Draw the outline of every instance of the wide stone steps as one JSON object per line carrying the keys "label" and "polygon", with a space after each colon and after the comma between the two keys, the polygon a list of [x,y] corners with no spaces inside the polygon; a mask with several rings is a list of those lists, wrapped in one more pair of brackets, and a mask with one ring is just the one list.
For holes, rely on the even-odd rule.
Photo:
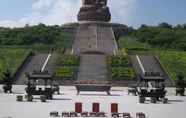
{"label": "wide stone steps", "polygon": [[[16,81],[17,79],[16,84],[25,84],[27,81],[27,77],[26,79],[25,73],[32,73],[34,71],[41,71],[44,64],[48,56],[48,54],[46,53],[40,53],[42,54],[37,54],[33,56],[31,60],[25,64],[21,70],[23,71],[21,72],[19,72],[21,73],[17,76]],[[56,58],[56,54],[52,54],[46,65],[45,69],[42,71],[47,71],[52,74],[54,70]]]}
{"label": "wide stone steps", "polygon": [[[165,84],[166,82],[167,86],[170,86],[172,83],[170,79],[168,74],[163,66],[155,56],[147,55],[138,55],[139,61],[136,56],[137,55],[133,55],[132,57],[131,55],[131,60],[134,68],[137,74],[143,76],[144,76],[144,72],[148,72],[146,73],[152,72],[156,72],[160,73],[160,74],[165,80]],[[140,59],[140,63],[139,62]],[[139,64],[141,63],[141,65]]]}
{"label": "wide stone steps", "polygon": [[103,81],[107,79],[107,70],[106,61],[106,57],[105,55],[93,54],[84,54],[80,56],[80,64],[78,76],[78,80],[90,80]]}

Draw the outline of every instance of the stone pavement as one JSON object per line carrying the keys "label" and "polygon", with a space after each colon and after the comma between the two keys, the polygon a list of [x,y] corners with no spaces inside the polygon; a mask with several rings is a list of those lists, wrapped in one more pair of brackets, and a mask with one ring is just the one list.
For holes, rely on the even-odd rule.
{"label": "stone pavement", "polygon": [[[13,89],[14,94],[6,94],[2,93],[2,86],[0,86],[0,118],[10,117],[15,118],[49,118],[49,113],[52,111],[57,111],[61,114],[62,111],[74,111],[74,103],[77,102],[82,102],[83,104],[83,111],[91,111],[92,103],[95,102],[99,102],[100,104],[100,110],[110,114],[110,104],[113,103],[118,103],[119,108],[119,112],[129,112],[134,118],[136,112],[144,112],[147,116],[147,118],[185,118],[186,116],[186,97],[174,96],[174,88],[168,88],[168,97],[169,101],[168,104],[156,103],[158,104],[153,104],[148,101],[144,104],[139,104],[138,101],[138,97],[134,96],[127,95],[127,88],[121,87],[113,87],[110,96],[107,96],[106,93],[94,92],[81,92],[81,94],[76,96],[76,92],[75,87],[69,86],[65,86],[61,87],[61,95],[56,95],[54,96],[54,100],[47,101],[46,103],[42,103],[39,99],[34,99],[34,101],[32,102],[17,102],[16,99],[16,95],[19,94],[24,94],[24,90],[25,86],[14,86]],[[35,97],[39,98],[39,96]],[[109,114],[107,115],[110,116]]]}

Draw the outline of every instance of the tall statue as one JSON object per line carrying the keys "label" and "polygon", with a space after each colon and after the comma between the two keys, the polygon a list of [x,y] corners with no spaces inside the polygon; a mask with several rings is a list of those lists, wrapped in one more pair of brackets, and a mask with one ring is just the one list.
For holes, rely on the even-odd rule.
{"label": "tall statue", "polygon": [[82,0],[82,4],[83,4],[78,14],[78,21],[96,21],[109,22],[111,18],[111,15],[108,7],[107,6],[107,0]]}

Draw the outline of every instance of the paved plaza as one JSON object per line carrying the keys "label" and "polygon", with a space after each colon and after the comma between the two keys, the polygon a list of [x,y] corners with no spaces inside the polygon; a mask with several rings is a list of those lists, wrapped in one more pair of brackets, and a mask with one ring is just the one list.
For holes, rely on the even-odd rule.
{"label": "paved plaza", "polygon": [[[71,86],[64,86],[60,88],[61,90],[61,94],[59,95],[54,95],[54,100],[49,100],[45,103],[42,103],[39,98],[39,96],[35,96],[36,100],[35,98],[33,102],[26,102],[26,99],[22,102],[17,102],[16,99],[16,95],[20,94],[22,95],[26,94],[24,90],[25,86],[14,86],[13,89],[14,94],[4,94],[0,88],[0,118],[9,118],[7,117],[16,118],[47,118],[51,117],[49,115],[51,111],[57,111],[61,114],[62,111],[74,111],[74,104],[77,102],[82,102],[83,104],[83,111],[86,111],[91,112],[92,110],[92,103],[95,102],[99,102],[100,104],[100,111],[106,112],[108,118],[110,117],[110,104],[113,103],[118,103],[119,111],[120,112],[129,112],[135,118],[135,113],[138,112],[144,112],[147,116],[147,118],[185,118],[186,116],[186,97],[174,96],[174,88],[168,88],[168,94],[167,98],[169,99],[168,104],[156,103],[158,104],[153,104],[148,101],[144,104],[142,104],[138,103],[138,97],[136,96],[127,95],[127,88],[123,87],[112,87],[111,94],[110,96],[107,96],[107,94],[103,92],[81,92],[80,95],[76,95],[76,91],[75,87]],[[1,89],[3,87],[1,86],[0,86]]]}

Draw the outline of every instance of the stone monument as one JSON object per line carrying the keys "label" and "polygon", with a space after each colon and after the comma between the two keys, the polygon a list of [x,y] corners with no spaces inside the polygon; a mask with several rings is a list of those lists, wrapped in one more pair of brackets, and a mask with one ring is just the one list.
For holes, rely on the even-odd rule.
{"label": "stone monument", "polygon": [[78,69],[78,74],[77,76],[78,80],[91,80],[98,81],[98,83],[104,82],[108,80],[106,57],[109,55],[115,55],[117,52],[117,42],[116,44],[114,33],[110,23],[109,22],[111,19],[111,15],[108,7],[107,6],[107,0],[82,0],[82,4],[83,4],[79,11],[78,16],[79,25],[77,29],[76,35],[76,39],[74,41],[71,54],[74,54],[80,56],[80,65]]}
{"label": "stone monument", "polygon": [[111,15],[108,7],[107,6],[107,0],[82,0],[82,4],[83,4],[78,14],[78,21],[94,21],[109,22],[111,18]]}
{"label": "stone monument", "polygon": [[79,26],[76,33],[76,39],[74,42],[73,46],[72,53],[78,55],[89,52],[95,52],[102,53],[108,55],[114,55],[117,53],[118,49],[114,34],[114,32],[112,28],[112,24],[109,22],[111,19],[111,15],[108,5],[107,7],[108,0],[82,0],[82,6],[79,11],[78,16]]}

